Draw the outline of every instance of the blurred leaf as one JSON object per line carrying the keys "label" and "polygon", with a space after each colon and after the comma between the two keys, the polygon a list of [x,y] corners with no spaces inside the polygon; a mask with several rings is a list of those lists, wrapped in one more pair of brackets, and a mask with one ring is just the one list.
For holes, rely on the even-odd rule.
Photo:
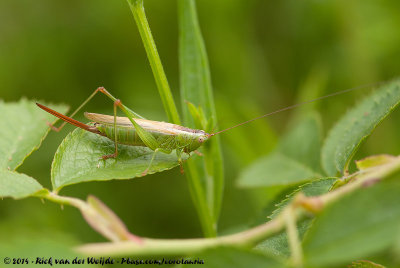
{"label": "blurred leaf", "polygon": [[[210,72],[206,50],[204,42],[197,17],[196,4],[194,0],[180,0],[178,3],[179,25],[179,51],[181,99],[185,125],[189,127],[195,127],[195,121],[191,116],[186,101],[192,102],[194,106],[200,107],[207,119],[212,118],[217,119],[211,82]],[[210,214],[214,222],[210,223],[205,223],[203,218],[203,229],[208,236],[215,236],[215,231],[205,230],[215,227],[219,217],[221,207],[223,190],[224,184],[222,154],[221,152],[219,136],[218,135],[211,138],[203,147],[204,157],[201,159],[193,159],[189,161],[196,161],[195,164],[187,165],[190,170],[187,174],[189,181],[189,185],[195,203],[207,202],[208,211],[199,212],[200,218],[205,216],[204,214]],[[196,204],[197,209],[205,205]],[[195,189],[201,187],[204,189]]]}
{"label": "blurred leaf", "polygon": [[334,183],[337,179],[338,178],[320,178],[322,179],[315,180],[311,182],[304,184],[300,186],[294,191],[288,195],[286,199],[282,200],[280,203],[276,204],[277,208],[277,209],[273,211],[270,217],[271,218],[275,218],[283,209],[293,198],[297,193],[301,192],[306,196],[310,197],[311,196],[316,196],[324,194],[328,192],[331,188]]}
{"label": "blurred leaf", "polygon": [[252,267],[256,268],[258,267],[262,268],[266,267],[270,268],[279,267],[287,267],[284,263],[273,257],[249,250],[233,248],[227,248],[219,248],[207,251],[200,255],[198,258],[204,260],[205,267],[216,268],[224,267],[235,268],[243,268]]}
{"label": "blurred leaf", "polygon": [[283,154],[288,157],[298,161],[308,167],[317,172],[321,172],[320,157],[320,150],[322,138],[322,125],[320,115],[316,112],[310,112],[303,115],[289,130],[279,143],[278,150]]}
{"label": "blurred leaf", "polygon": [[[87,257],[83,256],[70,248],[74,245],[67,239],[71,239],[71,234],[68,238],[66,235],[58,235],[56,237],[49,237],[44,234],[40,235],[34,235],[30,237],[13,237],[4,241],[0,242],[0,251],[3,257],[10,257],[13,262],[13,258],[22,260],[23,259],[28,259],[30,263],[24,263],[26,267],[64,267],[68,265],[64,264],[56,264],[56,259],[61,261],[64,260],[68,260],[71,265],[74,259],[84,260],[84,265],[82,262],[77,266],[82,267],[105,267],[101,265],[91,265],[87,264]],[[47,260],[47,264],[43,263]],[[23,267],[23,264],[18,265]],[[51,260],[52,265],[49,264]],[[74,241],[75,244],[78,241]]]}
{"label": "blurred leaf", "polygon": [[[250,164],[258,158],[275,149],[277,142],[277,132],[269,124],[267,120],[257,120],[243,127],[239,127],[225,133],[221,133],[221,139],[228,156],[235,158],[238,169]],[[244,99],[237,100],[233,99],[229,99],[224,96],[219,95],[217,105],[218,113],[220,116],[218,124],[223,126],[224,129],[238,123],[243,122],[251,118],[254,118],[265,112],[257,107],[251,102]]]}
{"label": "blurred leaf", "polygon": [[324,209],[321,214],[317,217],[305,238],[304,245],[304,252],[309,266],[318,266],[338,264],[365,257],[372,253],[385,249],[393,242],[396,237],[394,234],[399,232],[400,218],[400,181],[393,178],[392,180],[386,180],[381,183],[369,188],[359,190],[343,198]]}
{"label": "blurred leaf", "polygon": [[237,182],[240,187],[260,187],[276,185],[288,185],[297,183],[318,177],[319,175],[306,166],[295,160],[289,158],[279,153],[275,153],[259,159],[249,167],[242,172],[239,177]]}
{"label": "blurred leaf", "polygon": [[93,196],[88,196],[87,203],[91,209],[81,209],[82,214],[91,227],[108,239],[115,242],[126,240],[131,240],[140,241],[140,239],[129,232],[125,225],[117,215],[109,208],[102,202],[97,198]]}
{"label": "blurred leaf", "polygon": [[331,176],[335,176],[338,172],[342,172],[346,171],[353,156],[361,144],[372,132],[380,122],[396,108],[400,101],[400,83],[398,79],[385,85],[381,86],[379,90],[375,92],[357,105],[344,116],[338,122],[330,131],[322,149],[322,164],[326,173]]}
{"label": "blurred leaf", "polygon": [[[114,142],[104,137],[80,129],[76,129],[67,135],[59,147],[53,159],[51,174],[51,178],[54,189],[58,191],[63,187],[67,185],[74,184],[86,181],[95,181],[117,179],[128,179],[142,176],[142,172],[147,168],[154,151],[146,147],[118,145],[118,157],[114,159],[100,160],[101,156],[114,153]],[[170,169],[178,165],[178,160],[174,151],[171,154],[157,153],[147,175],[150,174]],[[186,154],[183,154],[181,158],[186,159]]]}
{"label": "blurred leaf", "polygon": [[34,179],[24,174],[19,173],[12,171],[4,170],[0,170],[0,197],[11,197],[15,199],[19,199],[27,197],[36,193],[44,188]]}
{"label": "blurred leaf", "polygon": [[364,260],[359,260],[361,261],[357,261],[353,262],[349,265],[346,267],[353,268],[385,268],[385,267],[381,265],[370,261]]}
{"label": "blurred leaf", "polygon": [[[21,165],[25,158],[31,154],[34,150],[38,149],[42,141],[50,130],[46,122],[55,122],[54,117],[38,108],[34,102],[22,99],[18,102],[14,103],[5,103],[0,100],[0,168],[4,168],[14,170]],[[67,107],[63,105],[49,105],[64,113],[67,111]]]}
{"label": "blurred leaf", "polygon": [[278,145],[277,152],[259,159],[254,162],[241,173],[237,182],[239,186],[250,187],[293,184],[315,178],[320,177],[319,173],[321,169],[319,159],[320,152],[321,128],[320,118],[318,114],[314,112],[309,112],[294,122]]}
{"label": "blurred leaf", "polygon": [[[290,249],[287,235],[286,231],[284,231],[267,239],[256,246],[256,249],[264,253],[284,258],[288,258],[290,255]],[[297,224],[297,229],[301,239],[305,234],[312,224],[312,220],[308,219],[302,221]]]}
{"label": "blurred leaf", "polygon": [[363,159],[356,161],[356,165],[359,170],[363,170],[381,165],[383,165],[390,162],[395,159],[396,159],[396,157],[391,155],[376,155],[368,157],[367,157]]}
{"label": "blurred leaf", "polygon": [[[336,178],[323,178],[302,185],[291,191],[293,192],[286,195],[286,198],[282,197],[275,205],[276,209],[270,214],[265,214],[265,220],[268,217],[272,219],[291,201],[294,195],[301,191],[307,196],[315,196],[323,194],[329,191],[329,190]],[[287,257],[290,255],[290,251],[286,233],[285,231],[281,233],[271,237],[259,244],[256,248],[261,251],[267,253],[283,257]],[[307,219],[302,221],[297,224],[299,233],[302,238],[306,232],[312,224],[312,220]],[[266,213],[271,213],[269,209]]]}

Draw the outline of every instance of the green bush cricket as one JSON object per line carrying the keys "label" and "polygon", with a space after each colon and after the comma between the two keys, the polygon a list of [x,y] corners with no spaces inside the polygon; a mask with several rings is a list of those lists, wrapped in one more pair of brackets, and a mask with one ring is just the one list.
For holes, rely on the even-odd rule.
{"label": "green bush cricket", "polygon": [[[108,138],[114,142],[115,146],[115,150],[113,154],[101,156],[103,160],[110,158],[116,158],[118,155],[118,143],[133,146],[144,146],[149,148],[154,151],[148,167],[143,171],[142,176],[146,175],[151,166],[157,152],[161,152],[169,154],[175,149],[182,173],[182,152],[190,155],[191,151],[200,154],[196,150],[206,141],[213,136],[259,119],[284,111],[296,108],[302,105],[358,89],[383,83],[386,82],[381,82],[370,85],[357,87],[340,91],[314,99],[303,102],[274,111],[241,123],[215,133],[208,133],[202,130],[193,129],[170,123],[155,121],[145,119],[122,104],[120,100],[111,95],[105,88],[99,87],[68,117],[38,103],[37,104],[40,108],[65,121],[61,126],[57,128],[49,124],[53,130],[58,131],[62,129],[67,122],[85,130]],[[99,91],[114,101],[114,116],[92,113],[85,113],[84,116],[93,121],[93,124],[85,124],[72,118],[79,110],[95,96]],[[118,106],[127,117],[117,117],[117,111]]]}

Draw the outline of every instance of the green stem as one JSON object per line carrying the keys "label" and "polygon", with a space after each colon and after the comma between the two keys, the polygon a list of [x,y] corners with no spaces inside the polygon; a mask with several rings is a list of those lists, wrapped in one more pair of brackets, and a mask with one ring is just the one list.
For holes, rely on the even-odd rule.
{"label": "green stem", "polygon": [[175,124],[180,124],[180,119],[164,70],[157,50],[156,45],[154,40],[146,17],[144,8],[143,4],[143,0],[127,0],[137,25],[145,48],[155,79],[157,86],[163,105],[168,117],[169,121]]}
{"label": "green stem", "polygon": [[283,213],[284,219],[285,217],[286,229],[291,255],[291,263],[294,267],[299,268],[303,267],[303,254],[299,237],[298,230],[297,230],[295,214],[296,212],[293,206],[288,206]]}
{"label": "green stem", "polygon": [[202,251],[206,249],[222,246],[233,246],[248,247],[253,245],[257,242],[262,241],[266,235],[272,235],[283,230],[284,225],[282,220],[274,220],[265,224],[244,232],[232,235],[216,238],[182,239],[175,239],[171,240],[163,239],[143,239],[141,244],[129,242],[109,243],[96,243],[84,245],[77,248],[78,252],[92,256],[108,255],[106,256],[129,255],[133,254],[138,255],[184,255]]}
{"label": "green stem", "polygon": [[197,171],[195,163],[192,161],[187,161],[185,165],[185,170],[187,170],[187,179],[190,192],[195,206],[199,216],[199,218],[203,232],[206,237],[216,237],[217,233],[216,232],[216,225],[213,219],[209,208],[207,204],[207,200],[206,195],[202,186],[200,176]]}
{"label": "green stem", "polygon": [[292,252],[297,257],[292,256],[293,264],[300,268],[302,264],[302,255],[295,224],[295,222],[300,220],[310,213],[303,208],[308,208],[312,211],[318,211],[348,194],[372,182],[376,181],[376,178],[385,178],[400,170],[400,156],[398,159],[390,163],[380,166],[366,174],[361,173],[356,179],[341,187],[333,191],[317,197],[304,197],[295,199],[289,204],[285,210],[272,220],[266,223],[253,228],[246,231],[231,235],[214,238],[192,239],[151,239],[143,238],[143,243],[139,245],[132,242],[104,243],[87,244],[77,248],[79,252],[92,256],[111,255],[148,255],[182,255],[193,254],[204,250],[221,246],[232,246],[251,247],[271,236],[275,235],[280,232],[287,226]]}
{"label": "green stem", "polygon": [[58,203],[62,205],[66,205],[73,206],[81,210],[86,210],[90,209],[90,205],[89,207],[86,202],[76,198],[70,197],[60,196],[56,193],[54,192],[47,191],[43,192],[39,192],[36,196],[40,198],[44,198],[51,201],[55,203]]}
{"label": "green stem", "polygon": [[[195,0],[178,0],[179,34],[179,48],[180,80],[182,107],[185,125],[189,127],[196,127],[196,120],[190,110],[187,102],[191,103],[197,111],[201,127],[207,131],[207,123],[217,118],[214,102],[210,72],[206,50],[197,15]],[[206,143],[203,147],[203,157],[190,159],[187,166],[189,170],[188,182],[193,201],[197,209],[202,226],[203,232],[207,238],[216,236],[217,224],[220,212],[222,200],[224,184],[224,178],[222,154],[219,137],[215,136]]]}

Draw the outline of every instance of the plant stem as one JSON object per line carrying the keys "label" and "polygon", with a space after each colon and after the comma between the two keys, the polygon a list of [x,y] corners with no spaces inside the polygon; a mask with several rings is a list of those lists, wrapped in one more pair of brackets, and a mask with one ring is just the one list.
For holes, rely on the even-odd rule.
{"label": "plant stem", "polygon": [[217,233],[216,232],[216,224],[213,219],[209,206],[207,204],[207,200],[205,190],[202,185],[199,173],[195,164],[193,161],[187,161],[185,164],[185,168],[187,171],[187,175],[186,173],[189,188],[192,198],[194,204],[196,208],[204,235],[207,237],[216,237]]}
{"label": "plant stem", "polygon": [[157,50],[156,45],[154,40],[146,17],[144,8],[143,4],[143,0],[127,0],[140,33],[152,70],[163,105],[168,117],[169,121],[175,124],[180,124],[180,119],[164,70]]}
{"label": "plant stem", "polygon": [[[212,119],[216,120],[217,116],[214,101],[210,71],[205,44],[201,32],[196,9],[196,2],[193,0],[178,0],[179,36],[179,57],[181,98],[183,115],[185,126],[194,128],[196,125],[195,120],[188,107],[187,102],[191,103],[202,111],[200,117],[204,123],[202,129],[207,131],[207,122]],[[206,237],[215,237],[217,232],[216,230],[221,207],[224,185],[224,178],[222,154],[219,138],[219,136],[215,136],[202,147],[203,158],[191,158],[185,167],[189,170],[187,178],[190,191],[202,225],[203,232]]]}
{"label": "plant stem", "polygon": [[[132,242],[102,243],[89,244],[78,247],[77,250],[82,253],[93,256],[110,255],[141,255],[145,254],[162,255],[179,255],[192,254],[203,250],[220,246],[233,246],[250,247],[284,230],[285,226],[287,227],[291,245],[294,263],[300,267],[302,263],[301,255],[301,250],[295,225],[295,222],[305,217],[306,213],[305,208],[312,206],[316,209],[310,209],[310,211],[320,211],[326,206],[336,201],[346,195],[358,189],[375,182],[378,177],[382,179],[400,170],[400,156],[393,162],[372,168],[370,172],[360,173],[357,178],[343,186],[333,191],[317,197],[307,197],[303,196],[301,200],[295,199],[274,219],[266,223],[245,231],[236,234],[214,238],[192,239],[151,239],[143,238],[143,243],[140,245]],[[290,214],[290,219],[287,218],[286,212]],[[303,204],[302,208],[299,204]]]}
{"label": "plant stem", "polygon": [[53,202],[58,203],[64,205],[68,205],[73,206],[81,210],[89,209],[90,208],[87,204],[87,203],[79,199],[71,197],[59,196],[57,193],[53,192],[47,191],[45,192],[40,192],[39,194],[35,195],[40,198],[44,198]]}
{"label": "plant stem", "polygon": [[286,228],[287,235],[291,253],[291,263],[294,267],[299,268],[303,267],[303,255],[301,245],[297,228],[295,214],[296,212],[293,206],[288,206],[283,213],[283,217],[285,218]]}

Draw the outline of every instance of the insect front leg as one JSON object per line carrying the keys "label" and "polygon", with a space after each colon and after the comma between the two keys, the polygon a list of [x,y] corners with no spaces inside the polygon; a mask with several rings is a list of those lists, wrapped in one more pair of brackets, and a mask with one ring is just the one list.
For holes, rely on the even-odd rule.
{"label": "insect front leg", "polygon": [[[184,174],[183,162],[182,157],[183,148],[178,148],[176,149],[176,153],[178,160],[178,162],[180,166],[180,170],[181,174]],[[188,154],[189,156],[191,155],[189,154]]]}
{"label": "insect front leg", "polygon": [[133,118],[129,112],[118,98],[114,103],[117,106],[124,112],[134,127],[141,140],[143,141],[146,146],[155,151],[157,149],[161,147],[159,143],[155,137],[148,131],[147,131],[140,126]]}
{"label": "insect front leg", "polygon": [[109,158],[116,158],[118,154],[118,135],[116,122],[117,120],[117,102],[114,102],[114,138],[115,150],[113,154],[108,155],[104,155],[103,154],[102,159],[105,160]]}

